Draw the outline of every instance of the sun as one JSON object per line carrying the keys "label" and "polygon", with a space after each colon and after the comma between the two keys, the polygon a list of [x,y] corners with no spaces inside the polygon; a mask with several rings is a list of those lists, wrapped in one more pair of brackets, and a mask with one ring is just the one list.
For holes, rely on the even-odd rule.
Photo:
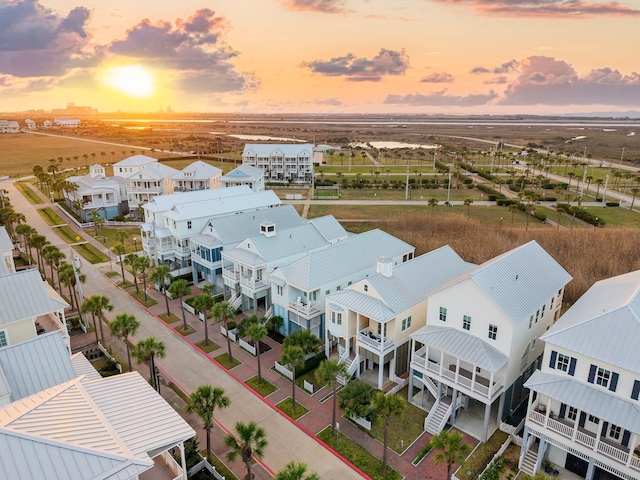
{"label": "sun", "polygon": [[150,71],[143,67],[138,65],[129,65],[129,66],[110,67],[105,73],[103,80],[105,84],[128,95],[136,97],[146,97],[154,93],[155,89],[154,84],[154,78]]}

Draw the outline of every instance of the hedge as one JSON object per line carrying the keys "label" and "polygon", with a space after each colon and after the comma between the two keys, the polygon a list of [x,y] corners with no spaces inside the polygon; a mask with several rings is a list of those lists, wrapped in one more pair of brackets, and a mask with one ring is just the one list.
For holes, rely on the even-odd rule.
{"label": "hedge", "polygon": [[326,359],[326,355],[323,353],[317,354],[311,358],[302,365],[297,366],[295,374],[296,378],[314,369],[321,363]]}

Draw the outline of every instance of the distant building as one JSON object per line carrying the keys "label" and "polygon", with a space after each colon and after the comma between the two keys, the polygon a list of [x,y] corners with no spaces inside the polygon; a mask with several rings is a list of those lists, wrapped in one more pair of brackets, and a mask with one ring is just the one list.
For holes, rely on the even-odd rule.
{"label": "distant building", "polygon": [[76,128],[80,126],[81,122],[79,119],[55,118],[57,119],[54,119],[54,124],[60,127],[69,128]]}
{"label": "distant building", "polygon": [[30,119],[27,119],[25,120],[26,128],[30,130],[35,130],[36,128],[36,122]]}
{"label": "distant building", "polygon": [[134,174],[139,172],[141,169],[150,164],[157,163],[158,159],[143,155],[133,155],[135,156],[128,157],[118,162],[113,164],[113,175],[127,178]]}
{"label": "distant building", "polygon": [[133,211],[142,205],[150,201],[157,196],[173,193],[173,184],[171,178],[175,175],[179,173],[176,169],[160,163],[156,161],[147,165],[135,173],[126,178],[127,201],[129,205],[129,209]]}
{"label": "distant building", "polygon": [[264,171],[259,168],[253,167],[247,164],[242,164],[219,179],[220,183],[223,187],[248,186],[251,190],[255,192],[264,190]]}
{"label": "distant building", "polygon": [[0,133],[19,133],[20,131],[20,127],[18,122],[14,121],[0,120]]}
{"label": "distant building", "polygon": [[[313,144],[246,144],[242,156],[243,163],[262,169],[264,173],[265,181],[301,183],[309,183],[313,180],[314,148]],[[316,152],[319,158],[318,163],[322,158],[322,152]]]}
{"label": "distant building", "polygon": [[49,128],[53,126],[53,124],[50,120],[46,120],[43,122],[43,126],[46,128]]}
{"label": "distant building", "polygon": [[173,187],[173,192],[186,192],[211,189],[220,187],[219,181],[222,174],[222,170],[199,160],[191,164],[172,176],[171,180]]}

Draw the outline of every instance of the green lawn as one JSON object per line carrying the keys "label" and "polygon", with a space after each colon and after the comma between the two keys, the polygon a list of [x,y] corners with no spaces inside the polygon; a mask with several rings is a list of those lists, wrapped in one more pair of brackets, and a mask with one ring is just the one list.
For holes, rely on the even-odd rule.
{"label": "green lawn", "polygon": [[640,227],[640,213],[628,209],[630,208],[618,207],[586,207],[586,210],[606,222],[606,227],[629,227],[636,228]]}
{"label": "green lawn", "polygon": [[235,367],[243,363],[234,357],[232,362],[228,354],[229,353],[225,353],[215,357],[215,360],[228,370],[230,370]]}
{"label": "green lawn", "polygon": [[407,212],[416,213],[424,212],[427,207],[419,205],[412,205],[408,203],[405,205],[320,205],[315,204],[310,206],[309,213],[309,218],[313,218],[330,214],[332,214],[338,219],[362,219],[379,220],[385,218],[390,218]]}
{"label": "green lawn", "polygon": [[67,223],[61,219],[51,207],[45,207],[47,208],[38,209],[38,213],[41,215],[48,225],[59,225]]}
{"label": "green lawn", "polygon": [[374,480],[401,480],[403,476],[391,468],[387,466],[387,472],[385,476],[381,475],[382,461],[374,456],[366,449],[344,435],[340,432],[337,433],[335,442],[331,437],[331,427],[329,426],[323,430],[317,435],[319,439],[323,441],[354,465]]}
{"label": "green lawn", "polygon": [[304,415],[310,411],[303,405],[296,401],[296,408],[294,412],[292,398],[288,397],[277,404],[276,403],[276,407],[280,409],[284,413],[292,419],[296,420]]}
{"label": "green lawn", "polygon": [[166,313],[164,313],[157,315],[166,323],[174,323],[180,320],[180,317],[172,313],[171,313],[169,317]]}
{"label": "green lawn", "polygon": [[195,345],[196,345],[206,353],[210,353],[219,349],[220,347],[219,345],[214,342],[210,339],[209,340],[209,346],[205,345],[205,341],[204,339],[200,341],[195,343]]}
{"label": "green lawn", "polygon": [[45,203],[26,183],[22,182],[15,183],[16,187],[25,197],[31,204],[41,204]]}
{"label": "green lawn", "polygon": [[481,443],[478,446],[467,459],[463,467],[455,474],[459,480],[472,480],[485,468],[502,445],[506,441],[508,434],[497,429],[496,431],[486,443]]}
{"label": "green lawn", "polygon": [[95,228],[92,227],[85,230],[88,233],[96,238],[111,249],[119,242],[115,236],[117,232],[122,231],[127,233],[128,237],[124,239],[124,245],[126,249],[126,253],[130,253],[136,251],[133,249],[141,250],[140,229],[136,226],[126,226],[108,227],[99,228],[98,234],[96,236]]}
{"label": "green lawn", "polygon": [[145,302],[145,296],[143,292],[134,292],[130,294],[130,295],[147,307],[155,306],[158,302],[154,299],[151,297],[147,295],[147,299]]}
{"label": "green lawn", "polygon": [[196,332],[196,329],[190,325],[187,324],[187,326],[186,331],[181,323],[180,326],[174,327],[177,332],[183,336],[187,336]]}
{"label": "green lawn", "polygon": [[262,381],[260,382],[257,376],[254,376],[244,382],[257,392],[260,396],[266,397],[271,394],[278,390],[278,388],[263,377]]}
{"label": "green lawn", "polygon": [[[78,245],[74,245],[73,248],[88,261],[93,264],[108,262],[109,258],[100,252],[97,248],[92,245],[88,243]],[[62,227],[56,230],[56,232],[64,228],[69,228],[67,227]]]}

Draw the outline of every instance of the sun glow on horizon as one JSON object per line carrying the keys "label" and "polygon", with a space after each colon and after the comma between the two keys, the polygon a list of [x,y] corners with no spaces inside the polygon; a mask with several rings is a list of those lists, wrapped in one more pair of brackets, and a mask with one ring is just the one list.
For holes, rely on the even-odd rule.
{"label": "sun glow on horizon", "polygon": [[155,80],[151,72],[147,69],[138,65],[129,65],[129,66],[110,67],[104,74],[103,81],[106,85],[128,95],[136,97],[147,97],[154,93],[155,89]]}

